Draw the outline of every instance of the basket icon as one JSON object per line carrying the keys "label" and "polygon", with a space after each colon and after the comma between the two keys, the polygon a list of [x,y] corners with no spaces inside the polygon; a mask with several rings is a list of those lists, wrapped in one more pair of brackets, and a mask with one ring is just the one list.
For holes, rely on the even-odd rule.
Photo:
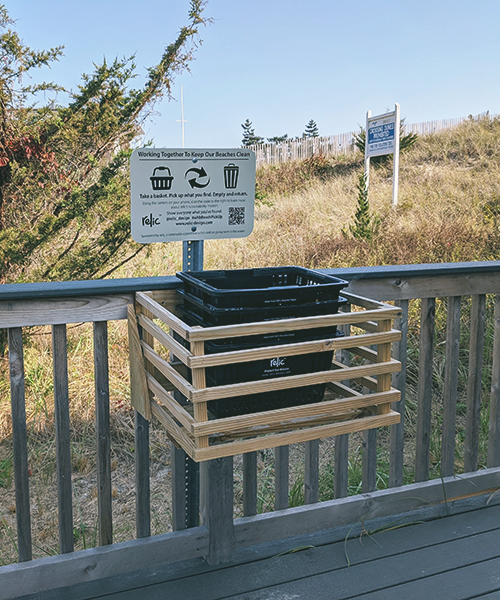
{"label": "basket icon", "polygon": [[[159,166],[154,169],[153,174],[150,178],[153,190],[170,190],[174,178],[171,174],[169,167],[163,166]],[[168,176],[156,176],[156,171],[167,171]]]}
{"label": "basket icon", "polygon": [[233,163],[231,163],[224,167],[224,173],[225,189],[234,189],[237,187],[239,171],[239,166],[237,166]]}

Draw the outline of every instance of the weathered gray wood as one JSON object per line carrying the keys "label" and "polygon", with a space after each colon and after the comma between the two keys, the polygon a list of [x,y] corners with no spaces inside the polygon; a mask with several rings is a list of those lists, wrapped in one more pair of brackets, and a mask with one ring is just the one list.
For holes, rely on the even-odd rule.
{"label": "weathered gray wood", "polygon": [[[436,509],[442,517],[452,510],[453,502],[462,497],[468,497],[475,494],[489,493],[494,489],[500,489],[500,467],[462,475],[423,482],[325,502],[293,508],[277,513],[268,513],[234,520],[235,548],[238,548],[351,524],[359,523],[374,519],[416,510],[438,504]],[[485,496],[484,503],[494,501],[491,497]]]}
{"label": "weathered gray wood", "polygon": [[135,442],[135,462],[136,504],[136,534],[137,538],[147,537],[151,535],[150,492],[150,471],[149,448],[149,422],[138,411],[134,410]]}
{"label": "weathered gray wood", "polygon": [[488,447],[488,467],[494,467],[500,465],[500,296],[495,296],[494,323],[493,357],[492,366],[492,376],[490,402],[490,417]]}
{"label": "weathered gray wood", "polygon": [[349,434],[344,434],[335,438],[334,463],[334,494],[336,499],[347,497],[348,493],[348,472]]}
{"label": "weathered gray wood", "polygon": [[305,443],[305,473],[304,477],[305,489],[305,504],[313,504],[318,502],[319,494],[319,440],[313,440]]}
{"label": "weathered gray wood", "polygon": [[59,549],[60,554],[74,551],[73,536],[72,492],[71,471],[71,457],[68,375],[67,354],[67,346],[66,325],[54,325],[52,329],[52,344],[54,379],[54,401],[56,436],[56,451],[58,494]]}
{"label": "weathered gray wood", "polygon": [[257,452],[251,452],[243,455],[243,516],[251,516],[257,514]]}
{"label": "weathered gray wood", "polygon": [[107,321],[94,323],[94,360],[96,416],[98,499],[99,545],[113,544],[112,526],[112,502],[111,469],[110,420],[109,391],[108,344]]}
{"label": "weathered gray wood", "polygon": [[448,298],[447,317],[445,372],[443,399],[442,449],[441,456],[441,474],[445,477],[453,475],[455,458],[455,433],[458,387],[459,344],[460,338],[461,296],[456,296]]}
{"label": "weathered gray wood", "polygon": [[25,563],[0,567],[0,600],[9,600],[13,597],[23,597],[29,594],[39,594],[45,591],[101,580],[121,574],[202,556],[208,551],[208,531],[205,526],[180,532],[176,532],[134,540],[66,554],[39,559]]}
{"label": "weathered gray wood", "polygon": [[362,444],[363,448],[362,461],[362,493],[373,492],[376,488],[377,451],[377,429],[363,430],[362,437],[363,441]]}
{"label": "weathered gray wood", "polygon": [[469,352],[469,369],[467,395],[467,408],[464,459],[464,472],[476,471],[478,462],[479,436],[481,424],[480,419],[483,363],[483,359],[485,332],[485,311],[486,295],[474,295],[472,299],[471,320],[471,332]]}
{"label": "weathered gray wood", "polygon": [[496,272],[470,274],[465,277],[461,277],[453,274],[443,275],[421,276],[416,269],[413,275],[383,279],[377,278],[354,280],[349,284],[349,292],[377,300],[402,300],[422,298],[449,297],[453,296],[492,293],[496,294],[500,292],[500,279]]}
{"label": "weathered gray wood", "polygon": [[0,328],[42,325],[52,325],[83,322],[94,322],[98,321],[123,319],[127,317],[127,304],[133,302],[133,297],[129,295],[121,295],[117,296],[99,296],[72,298],[58,298],[34,300],[0,301]]}
{"label": "weathered gray wood", "polygon": [[225,457],[204,462],[200,464],[201,508],[202,523],[209,529],[209,552],[205,558],[209,564],[217,564],[231,560],[234,541],[233,512],[233,457]]}
{"label": "weathered gray wood", "polygon": [[429,475],[429,463],[431,420],[432,394],[432,374],[435,319],[435,298],[423,298],[421,308],[420,338],[419,349],[419,375],[417,395],[417,404],[418,408],[417,423],[415,482],[427,481]]}
{"label": "weathered gray wood", "polygon": [[29,482],[26,417],[25,402],[25,387],[22,332],[22,328],[13,328],[8,330],[8,338],[11,396],[12,423],[13,435],[13,457],[16,505],[18,551],[19,562],[30,561],[32,557],[32,548],[29,488]]}
{"label": "weathered gray wood", "polygon": [[394,324],[394,328],[401,331],[401,341],[393,344],[393,357],[401,362],[401,371],[392,375],[392,386],[401,392],[401,400],[392,404],[392,409],[401,414],[401,420],[398,424],[391,426],[390,439],[389,487],[397,487],[403,485],[404,443],[405,406],[406,402],[406,378],[408,335],[408,316],[409,304],[408,300],[400,300],[395,302],[395,305],[400,306],[402,313],[401,317],[395,320]]}
{"label": "weathered gray wood", "polygon": [[282,510],[288,508],[289,504],[289,446],[275,447],[275,510]]}

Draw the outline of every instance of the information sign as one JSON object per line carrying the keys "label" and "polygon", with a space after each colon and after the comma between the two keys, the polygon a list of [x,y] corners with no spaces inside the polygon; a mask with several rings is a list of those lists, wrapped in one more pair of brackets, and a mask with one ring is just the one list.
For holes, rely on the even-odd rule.
{"label": "information sign", "polygon": [[393,112],[388,114],[367,119],[367,156],[372,157],[394,153],[395,145],[396,116]]}
{"label": "information sign", "polygon": [[133,240],[142,243],[247,237],[252,232],[254,221],[255,177],[256,160],[254,152],[248,148],[228,149],[189,149],[142,148],[134,150],[131,157],[131,229]]}

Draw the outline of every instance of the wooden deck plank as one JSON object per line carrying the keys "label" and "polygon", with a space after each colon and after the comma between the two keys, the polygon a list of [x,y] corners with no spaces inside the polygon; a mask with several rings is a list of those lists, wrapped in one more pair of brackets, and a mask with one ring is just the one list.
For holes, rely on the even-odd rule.
{"label": "wooden deck plank", "polygon": [[[237,565],[226,565],[197,574],[193,573],[159,583],[145,580],[146,586],[108,596],[110,600],[154,600],[167,597],[197,600],[202,596],[206,600],[239,600],[302,599],[329,600],[354,598],[361,594],[369,594],[368,598],[379,589],[383,589],[380,598],[422,598],[418,594],[420,579],[425,587],[432,580],[445,587],[447,578],[453,579],[455,573],[469,571],[474,581],[476,566],[485,565],[493,570],[488,573],[480,569],[482,579],[487,580],[494,573],[499,573],[500,553],[500,506],[481,510],[403,528],[389,529],[367,536],[287,554]],[[480,593],[490,593],[498,588],[481,585],[477,587]],[[470,596],[445,596],[451,599],[474,597]],[[382,595],[393,591],[395,596]],[[428,597],[434,597],[426,587]]]}

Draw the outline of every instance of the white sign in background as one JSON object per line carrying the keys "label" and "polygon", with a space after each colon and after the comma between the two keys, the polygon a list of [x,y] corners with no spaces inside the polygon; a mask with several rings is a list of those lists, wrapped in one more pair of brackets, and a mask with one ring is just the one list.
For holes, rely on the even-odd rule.
{"label": "white sign in background", "polygon": [[367,148],[367,156],[372,157],[394,153],[395,145],[396,113],[394,112],[384,115],[367,118],[367,134],[366,138]]}
{"label": "white sign in background", "polygon": [[134,150],[131,157],[131,232],[134,240],[141,243],[246,237],[252,232],[254,223],[255,178],[255,153],[247,148],[229,149],[174,149],[142,148]]}

